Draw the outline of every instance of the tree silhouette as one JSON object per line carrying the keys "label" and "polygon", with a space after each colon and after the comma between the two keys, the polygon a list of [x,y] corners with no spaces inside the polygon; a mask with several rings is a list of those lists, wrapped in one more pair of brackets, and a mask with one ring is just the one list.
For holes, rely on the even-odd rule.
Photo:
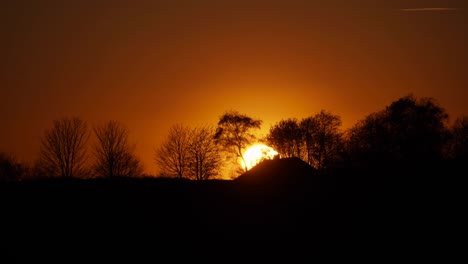
{"label": "tree silhouette", "polygon": [[[250,131],[254,129],[260,129],[262,122],[261,120],[254,119],[248,116],[235,111],[228,111],[219,117],[218,126],[215,134],[215,138],[220,145],[228,152],[243,160],[243,164],[247,164],[243,153],[246,148],[253,143],[256,138],[254,134]],[[243,170],[248,171],[247,166]]]}
{"label": "tree silhouette", "polygon": [[363,164],[362,161],[366,161],[367,165],[378,165],[379,162],[398,162],[398,164],[414,164],[421,162],[439,159],[442,157],[443,149],[446,143],[448,133],[446,125],[448,118],[448,114],[431,98],[427,98],[417,99],[411,95],[401,98],[387,106],[384,110],[370,115],[347,131],[347,147],[348,157],[355,160],[360,159],[359,163]]}
{"label": "tree silhouette", "polygon": [[311,117],[303,119],[300,124],[304,140],[306,152],[306,161],[317,169],[321,170],[329,166],[333,161],[337,159],[342,151],[343,145],[342,134],[339,130],[341,123],[341,119],[338,115],[334,115],[322,109],[320,112]]}
{"label": "tree silhouette", "polygon": [[297,157],[302,158],[303,138],[302,132],[299,126],[297,119],[293,118],[282,120],[270,127],[270,131],[266,138],[267,143],[278,152],[280,156],[284,158]]}
{"label": "tree silhouette", "polygon": [[159,148],[155,150],[155,161],[159,166],[162,174],[168,176],[180,178],[184,178],[188,177],[188,162],[190,139],[190,128],[186,126],[180,124],[176,124],[170,127],[167,139],[163,143]]}
{"label": "tree silhouette", "polygon": [[8,153],[0,152],[0,182],[3,181],[16,181],[21,179],[25,175],[28,170],[28,168],[19,162],[17,160],[14,156]]}
{"label": "tree silhouette", "polygon": [[98,176],[107,177],[111,178],[117,176],[135,177],[140,175],[144,172],[139,159],[134,155],[135,145],[131,145],[128,141],[129,132],[124,126],[116,121],[111,120],[101,126],[97,126],[93,129],[97,139],[94,149],[95,163],[93,167],[94,173]]}
{"label": "tree silhouette", "polygon": [[54,121],[52,129],[46,131],[44,136],[41,140],[40,155],[40,163],[50,176],[72,177],[84,175],[84,167],[86,159],[86,145],[89,135],[86,122],[77,117],[68,118],[68,116]]}
{"label": "tree silhouette", "polygon": [[340,117],[324,110],[322,110],[313,116],[303,119],[299,122],[294,118],[290,118],[279,122],[271,127],[267,139],[268,144],[275,148],[282,157],[297,157],[302,159],[319,170],[323,169],[330,165],[333,161],[337,159],[342,151],[343,145],[342,134],[339,130],[341,123]]}
{"label": "tree silhouette", "polygon": [[387,128],[384,112],[379,112],[368,115],[365,119],[359,121],[352,127],[346,131],[346,148],[347,158],[358,167],[365,167],[373,164],[378,165],[374,162],[389,159],[390,153],[392,152],[390,142],[391,137],[390,132]]}
{"label": "tree silhouette", "polygon": [[36,179],[42,179],[51,177],[56,176],[50,172],[50,171],[44,163],[43,159],[40,156],[33,162],[29,172],[29,177]]}
{"label": "tree silhouette", "polygon": [[214,139],[215,129],[209,126],[203,126],[201,127],[197,127],[192,130],[190,136],[190,143],[188,147],[188,174],[191,179],[200,180],[205,180],[218,176],[220,167],[222,163],[222,157],[219,148]]}
{"label": "tree silhouette", "polygon": [[464,162],[468,161],[468,116],[463,116],[456,119],[451,129],[451,138],[449,146],[450,150],[449,150],[451,158],[457,161]]}
{"label": "tree silhouette", "polygon": [[160,167],[161,173],[166,176],[191,179],[196,180],[205,180],[210,179],[218,175],[220,167],[222,164],[222,158],[219,147],[214,139],[215,129],[208,125],[192,128],[178,124],[171,126],[166,141],[155,151],[155,161]]}

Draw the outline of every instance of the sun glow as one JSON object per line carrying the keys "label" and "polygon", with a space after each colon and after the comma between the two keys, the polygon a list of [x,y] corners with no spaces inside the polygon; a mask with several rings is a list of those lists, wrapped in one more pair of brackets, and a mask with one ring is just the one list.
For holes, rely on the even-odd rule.
{"label": "sun glow", "polygon": [[279,153],[272,148],[266,145],[262,144],[255,144],[247,149],[244,153],[245,164],[241,159],[241,165],[245,168],[250,169],[256,165],[263,160],[268,159],[273,159]]}

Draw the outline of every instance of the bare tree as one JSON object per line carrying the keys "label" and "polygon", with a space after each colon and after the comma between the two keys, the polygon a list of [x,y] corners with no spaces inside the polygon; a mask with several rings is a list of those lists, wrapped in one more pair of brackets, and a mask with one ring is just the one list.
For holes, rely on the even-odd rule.
{"label": "bare tree", "polygon": [[52,129],[46,131],[44,136],[41,141],[40,154],[41,163],[46,171],[52,176],[72,177],[84,175],[84,167],[86,159],[86,145],[89,135],[86,122],[77,117],[68,118],[66,117],[58,120],[54,120]]}
{"label": "bare tree", "polygon": [[[262,121],[247,116],[236,111],[228,111],[219,118],[218,126],[216,131],[215,138],[220,145],[226,150],[242,160],[243,164],[247,164],[243,154],[246,148],[253,143],[256,138],[254,134],[250,131],[254,129],[260,129],[261,127]],[[248,168],[244,166],[244,171],[248,171]]]}
{"label": "bare tree", "polygon": [[191,179],[200,180],[207,180],[214,177],[219,174],[219,169],[221,165],[222,161],[220,150],[214,139],[215,130],[209,126],[195,127],[191,132],[188,154],[188,165],[189,170],[188,172]]}
{"label": "bare tree", "polygon": [[176,124],[171,127],[167,138],[164,142],[155,152],[155,162],[159,165],[162,175],[173,177],[197,180],[207,180],[213,178],[219,174],[219,170],[222,164],[222,158],[219,147],[214,139],[215,129],[208,125],[192,128],[180,124]]}
{"label": "bare tree", "polygon": [[180,124],[177,124],[170,127],[167,139],[164,142],[160,147],[155,150],[155,162],[159,165],[161,173],[166,176],[181,178],[187,177],[188,169],[188,160],[187,158],[189,154],[188,150],[190,143],[190,129],[187,127]]}
{"label": "bare tree", "polygon": [[103,125],[94,127],[94,131],[97,141],[94,147],[95,163],[93,168],[95,173],[99,176],[107,177],[111,178],[117,176],[133,177],[141,175],[143,173],[143,169],[139,160],[134,153],[135,149],[135,145],[128,142],[128,138],[129,132],[125,127],[116,121],[111,120],[104,124]]}

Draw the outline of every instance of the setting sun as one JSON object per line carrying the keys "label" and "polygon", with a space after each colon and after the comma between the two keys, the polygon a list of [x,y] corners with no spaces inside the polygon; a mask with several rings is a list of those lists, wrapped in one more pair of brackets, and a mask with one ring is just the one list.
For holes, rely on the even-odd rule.
{"label": "setting sun", "polygon": [[262,144],[255,144],[247,149],[244,153],[245,164],[244,165],[244,161],[241,161],[241,165],[245,168],[250,169],[256,165],[260,162],[265,159],[273,159],[279,153],[272,148],[266,145]]}

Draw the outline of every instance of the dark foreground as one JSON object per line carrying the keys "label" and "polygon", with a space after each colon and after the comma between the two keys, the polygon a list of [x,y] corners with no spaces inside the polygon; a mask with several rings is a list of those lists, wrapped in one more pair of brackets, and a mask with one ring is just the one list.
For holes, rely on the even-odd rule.
{"label": "dark foreground", "polygon": [[295,256],[311,260],[326,251],[329,258],[377,255],[384,258],[406,255],[428,256],[447,249],[455,252],[460,244],[454,243],[463,209],[456,192],[452,191],[448,180],[440,181],[430,176],[423,181],[408,181],[407,175],[378,177],[375,173],[348,172],[331,175],[309,175],[303,178],[298,177],[287,180],[189,181],[170,179],[143,179],[47,180],[1,184],[1,235],[3,255],[16,260],[33,258],[35,263],[54,259],[66,264],[70,260],[81,259],[85,262],[112,262],[125,259],[124,263],[134,263],[137,258],[153,263],[165,256],[175,261],[226,253],[218,260],[234,257],[243,258],[253,253],[274,259],[277,254],[288,255],[291,261]]}

